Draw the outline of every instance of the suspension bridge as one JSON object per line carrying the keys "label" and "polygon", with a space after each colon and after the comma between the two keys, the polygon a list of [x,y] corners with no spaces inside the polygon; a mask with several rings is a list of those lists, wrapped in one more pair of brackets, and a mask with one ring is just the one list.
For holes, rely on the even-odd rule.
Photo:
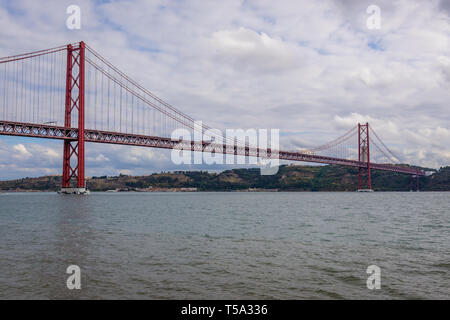
{"label": "suspension bridge", "polygon": [[425,175],[424,171],[401,163],[401,159],[385,145],[373,128],[367,123],[356,125],[339,138],[318,147],[299,150],[277,150],[269,148],[259,148],[246,142],[242,143],[224,136],[220,145],[208,139],[194,140],[173,139],[171,133],[180,128],[192,133],[200,131],[202,137],[207,136],[211,129],[208,125],[196,126],[194,119],[161,99],[132,79],[83,42],[33,52],[0,58],[0,135],[56,139],[62,140],[64,144],[62,160],[62,192],[67,193],[85,193],[85,143],[104,143],[170,149],[179,148],[190,151],[229,154],[248,157],[267,158],[276,157],[281,160],[308,162],[349,166],[358,168],[358,190],[371,190],[371,170],[382,170],[406,174],[417,178],[417,191],[419,176]]}

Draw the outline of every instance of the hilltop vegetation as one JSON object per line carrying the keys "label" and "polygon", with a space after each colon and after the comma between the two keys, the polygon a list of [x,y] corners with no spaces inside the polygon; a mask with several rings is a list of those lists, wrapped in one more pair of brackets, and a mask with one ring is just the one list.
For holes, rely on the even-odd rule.
{"label": "hilltop vegetation", "polygon": [[[201,191],[226,191],[256,189],[267,189],[283,191],[355,191],[357,187],[357,169],[343,166],[294,166],[281,166],[277,174],[269,176],[261,176],[259,169],[239,169],[227,170],[220,173],[211,173],[204,171],[183,171],[156,173],[145,176],[132,176],[122,175],[114,177],[91,177],[86,184],[91,191],[105,191],[109,190],[132,191],[160,191],[171,190],[176,191],[181,188],[188,191],[196,190]],[[29,178],[7,181],[0,181],[0,190],[7,191],[55,191],[60,188],[61,176],[46,176],[37,178]],[[408,191],[410,187],[410,179],[408,175],[382,171],[372,171],[372,186],[375,191]],[[436,171],[430,176],[420,178],[420,191],[450,191],[450,167],[448,166]]]}

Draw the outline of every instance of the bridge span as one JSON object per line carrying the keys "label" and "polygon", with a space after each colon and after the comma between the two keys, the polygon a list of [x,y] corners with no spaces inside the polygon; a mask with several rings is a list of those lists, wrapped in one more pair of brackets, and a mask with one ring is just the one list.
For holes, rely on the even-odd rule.
{"label": "bridge span", "polygon": [[194,119],[164,101],[133,80],[84,43],[84,42],[83,42],[8,57],[0,58],[0,69],[2,73],[0,77],[0,135],[20,136],[63,140],[64,145],[62,190],[83,193],[85,189],[85,143],[103,143],[169,149],[180,148],[191,151],[230,154],[249,157],[270,158],[275,157],[280,160],[308,162],[349,166],[358,168],[358,189],[371,190],[371,170],[381,170],[406,174],[417,177],[425,175],[424,171],[401,163],[399,158],[385,144],[368,123],[359,124],[340,137],[326,144],[306,150],[277,150],[268,148],[262,149],[245,143],[237,144],[224,136],[222,144],[215,144],[210,141],[190,141],[170,138],[173,130],[181,128],[193,132],[200,129],[202,136],[207,135],[209,127],[196,128]]}

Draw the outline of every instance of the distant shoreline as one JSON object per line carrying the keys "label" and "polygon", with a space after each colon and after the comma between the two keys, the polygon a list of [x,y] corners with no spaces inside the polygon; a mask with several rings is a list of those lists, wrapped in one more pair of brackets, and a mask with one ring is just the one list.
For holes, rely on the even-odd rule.
{"label": "distant shoreline", "polygon": [[[357,192],[356,190],[352,191],[328,190],[330,191],[323,190],[319,191],[301,190],[260,190],[256,191],[242,190],[208,190],[186,191],[161,190],[149,191],[136,191],[131,190],[127,191],[119,191],[115,192],[109,191],[89,191],[92,193],[133,193],[226,193],[290,193],[350,193]],[[0,195],[8,194],[21,193],[57,193],[57,191],[51,190],[0,190]],[[375,193],[406,193],[412,191],[390,191],[380,190]],[[423,193],[426,192],[428,193],[433,192],[450,192],[450,190],[424,190],[426,191],[419,191]]]}

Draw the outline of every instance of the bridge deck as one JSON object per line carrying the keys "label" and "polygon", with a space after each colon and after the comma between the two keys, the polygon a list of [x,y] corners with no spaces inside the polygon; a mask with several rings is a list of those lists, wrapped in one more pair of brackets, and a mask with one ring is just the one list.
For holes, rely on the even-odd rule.
{"label": "bridge deck", "polygon": [[[368,163],[355,160],[336,158],[296,152],[292,152],[279,150],[263,149],[225,145],[214,145],[204,141],[199,142],[175,140],[163,137],[114,132],[102,131],[90,129],[85,129],[85,141],[88,142],[151,147],[169,149],[181,148],[187,150],[202,152],[211,152],[214,150],[218,153],[267,158],[273,156],[283,160],[341,165],[366,168]],[[73,128],[68,129],[64,127],[44,124],[21,123],[17,122],[0,121],[0,135],[23,136],[30,137],[69,140],[77,140],[78,136],[78,128]],[[424,176],[425,172],[419,169],[395,165],[376,163],[370,163],[371,169],[381,170],[402,173],[413,175]]]}

